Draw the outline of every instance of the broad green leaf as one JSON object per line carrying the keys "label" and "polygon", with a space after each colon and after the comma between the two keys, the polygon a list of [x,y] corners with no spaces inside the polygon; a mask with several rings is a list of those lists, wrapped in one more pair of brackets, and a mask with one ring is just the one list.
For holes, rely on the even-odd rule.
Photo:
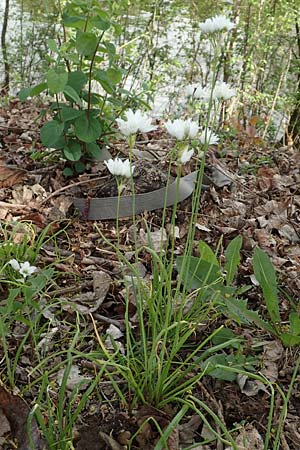
{"label": "broad green leaf", "polygon": [[76,104],[81,105],[81,99],[75,90],[70,86],[66,85],[63,90],[63,92],[68,100],[69,100],[69,98],[76,103]]}
{"label": "broad green leaf", "polygon": [[79,29],[83,29],[85,25],[86,21],[86,18],[83,16],[70,16],[65,13],[63,13],[62,16],[63,24],[67,27],[69,27]]}
{"label": "broad green leaf", "polygon": [[100,147],[95,143],[87,143],[86,146],[87,152],[89,156],[96,160],[100,160],[102,151]]}
{"label": "broad green leaf", "polygon": [[226,263],[225,262],[226,278],[226,284],[229,285],[231,284],[237,272],[239,263],[240,263],[240,252],[242,245],[242,238],[241,236],[237,236],[230,242],[225,251]]}
{"label": "broad green leaf", "polygon": [[92,56],[95,52],[97,48],[98,42],[97,36],[94,33],[90,32],[82,32],[78,31],[76,39],[75,46],[79,54],[85,56]]}
{"label": "broad green leaf", "polygon": [[42,143],[47,147],[54,147],[55,145],[62,135],[64,128],[64,124],[61,124],[54,120],[43,125],[40,131],[40,135]]}
{"label": "broad green leaf", "polygon": [[208,262],[217,266],[219,266],[219,263],[217,258],[215,254],[210,247],[210,246],[203,241],[198,242],[198,246],[200,254],[201,259],[202,259]]}
{"label": "broad green leaf", "polygon": [[34,96],[39,95],[40,93],[47,89],[47,84],[48,83],[45,82],[41,83],[35,86],[31,89],[31,94],[29,95]]}
{"label": "broad green leaf", "polygon": [[228,356],[224,354],[218,354],[210,357],[202,364],[202,368],[205,369],[205,374],[206,374],[214,378],[219,379],[226,381],[234,381],[236,378],[236,373],[225,370],[221,368],[215,368],[216,365],[228,366]]}
{"label": "broad green leaf", "polygon": [[104,31],[108,30],[110,28],[111,24],[109,21],[103,18],[99,15],[96,16],[91,19],[91,21],[92,25],[99,29],[99,30]]}
{"label": "broad green leaf", "polygon": [[56,41],[53,39],[48,39],[47,42],[48,48],[55,53],[59,53],[59,49],[58,49]]}
{"label": "broad green leaf", "polygon": [[50,69],[47,73],[46,76],[47,84],[50,91],[54,94],[56,94],[63,91],[67,83],[68,79],[68,73],[63,71],[59,72],[54,69]]}
{"label": "broad green leaf", "polygon": [[67,168],[64,168],[63,173],[64,176],[69,177],[73,176],[74,174],[73,170],[69,167],[65,167]]}
{"label": "broad green leaf", "polygon": [[72,161],[77,161],[81,158],[82,154],[82,152],[80,144],[78,142],[70,141],[69,141],[67,146],[64,147],[63,152],[67,160]]}
{"label": "broad green leaf", "polygon": [[107,70],[107,76],[110,82],[111,83],[115,85],[119,83],[121,81],[123,73],[120,69],[110,68],[108,69]]}
{"label": "broad green leaf", "polygon": [[116,53],[116,49],[115,45],[111,42],[106,41],[104,44],[106,48],[111,62],[114,60]]}
{"label": "broad green leaf", "polygon": [[300,336],[295,336],[289,333],[283,333],[279,336],[284,346],[289,347],[300,345]]}
{"label": "broad green leaf", "polygon": [[94,79],[100,83],[103,88],[107,93],[112,94],[114,93],[114,87],[109,78],[106,70],[97,70],[94,75]]}
{"label": "broad green leaf", "polygon": [[86,170],[85,164],[83,162],[79,161],[77,161],[74,165],[75,170],[77,174],[82,173]]}
{"label": "broad green leaf", "polygon": [[300,335],[300,317],[298,313],[294,312],[293,312],[289,314],[289,318],[291,334],[298,336]]}
{"label": "broad green leaf", "polygon": [[72,72],[69,72],[68,75],[68,80],[67,85],[72,87],[77,93],[79,93],[87,82],[88,79],[86,75],[81,71],[76,71]]}
{"label": "broad green leaf", "polygon": [[224,303],[226,304],[227,308],[228,315],[234,319],[234,320],[239,321],[246,323],[254,323],[262,329],[267,331],[273,334],[277,335],[275,328],[270,324],[259,317],[258,312],[247,309],[247,302],[240,299],[236,299],[232,297],[230,298],[224,299]]}
{"label": "broad green leaf", "polygon": [[179,256],[181,257],[177,257],[176,262],[177,271],[181,272],[182,268],[184,268],[183,278],[186,288],[191,289],[197,289],[211,284],[215,284],[219,286],[219,282],[223,280],[222,279],[219,266],[210,263],[200,258],[194,257],[193,256],[187,257]]}
{"label": "broad green leaf", "polygon": [[31,96],[31,93],[32,89],[30,88],[21,88],[20,92],[19,92],[18,96],[21,102],[26,101],[27,98]]}
{"label": "broad green leaf", "polygon": [[64,106],[62,108],[61,106],[61,111],[60,111],[62,119],[65,122],[73,120],[79,117],[81,115],[86,113],[80,110],[70,107]]}
{"label": "broad green leaf", "polygon": [[[233,331],[231,329],[227,328],[223,328],[214,336],[212,340],[213,344],[217,345],[222,344],[231,340],[232,340],[237,337]],[[238,348],[239,346],[239,342],[232,342],[232,344],[230,344],[230,347],[234,348]]]}
{"label": "broad green leaf", "polygon": [[100,136],[102,132],[102,128],[99,119],[91,117],[88,118],[86,113],[76,119],[75,124],[75,133],[78,138],[84,142],[88,143],[95,142]]}
{"label": "broad green leaf", "polygon": [[280,322],[279,302],[277,292],[277,282],[275,270],[269,256],[260,249],[257,246],[254,251],[253,263],[254,271],[255,276],[263,292],[265,302],[272,322],[276,323]]}

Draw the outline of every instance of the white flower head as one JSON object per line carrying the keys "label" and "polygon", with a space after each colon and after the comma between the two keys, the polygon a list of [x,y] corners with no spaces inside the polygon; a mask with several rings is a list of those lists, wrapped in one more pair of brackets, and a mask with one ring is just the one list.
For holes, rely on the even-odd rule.
{"label": "white flower head", "polygon": [[108,161],[104,161],[105,164],[112,175],[116,176],[120,176],[128,178],[130,178],[134,170],[134,166],[130,167],[130,163],[129,159],[125,160],[124,161],[117,157],[113,160],[114,159],[109,159]]}
{"label": "white flower head", "polygon": [[19,273],[25,278],[28,276],[32,275],[37,269],[37,267],[35,266],[31,266],[29,262],[27,261],[20,263],[20,268]]}
{"label": "white flower head", "polygon": [[194,153],[194,149],[188,150],[188,148],[185,148],[179,158],[179,160],[181,164],[185,164],[190,161],[190,160]]}
{"label": "white flower head", "polygon": [[209,89],[205,87],[205,88],[198,86],[194,93],[194,98],[199,99],[200,99],[204,102],[208,102],[207,103],[210,101],[211,93]]}
{"label": "white flower head", "polygon": [[33,266],[27,261],[19,263],[16,259],[13,259],[9,261],[9,263],[13,269],[21,274],[23,278],[24,279],[20,281],[24,281],[26,277],[31,275],[37,270],[37,266]]}
{"label": "white flower head", "polygon": [[219,140],[218,136],[211,131],[210,128],[206,128],[201,134],[199,139],[202,144],[213,145],[218,143],[219,141]]}
{"label": "white flower head", "polygon": [[166,128],[170,135],[174,137],[178,140],[183,140],[185,135],[185,130],[184,121],[180,119],[177,119],[173,121],[173,122],[169,120],[168,121],[166,124]]}
{"label": "white flower head", "polygon": [[194,139],[199,130],[199,126],[198,126],[197,122],[192,121],[190,120],[186,120],[185,123],[185,135],[187,138]]}
{"label": "white flower head", "polygon": [[195,138],[196,135],[199,129],[198,125],[197,123],[190,120],[175,119],[173,122],[169,120],[166,124],[167,131],[168,131],[170,135],[174,137],[178,140],[183,140],[188,138],[191,139]]}
{"label": "white flower head", "polygon": [[130,109],[124,113],[127,120],[119,119],[115,119],[122,134],[127,137],[135,134],[139,131],[145,133],[156,129],[157,127],[151,124],[151,118],[144,114],[138,109],[135,113]]}
{"label": "white flower head", "polygon": [[227,100],[236,95],[236,90],[232,88],[230,88],[228,84],[225,82],[218,81],[215,86],[213,94],[214,96],[214,98],[222,99],[223,100]]}
{"label": "white flower head", "polygon": [[217,16],[205,20],[205,22],[201,22],[199,25],[201,31],[205,33],[211,33],[223,31],[228,31],[232,30],[235,26],[235,23],[231,22],[226,16],[222,15],[217,15]]}

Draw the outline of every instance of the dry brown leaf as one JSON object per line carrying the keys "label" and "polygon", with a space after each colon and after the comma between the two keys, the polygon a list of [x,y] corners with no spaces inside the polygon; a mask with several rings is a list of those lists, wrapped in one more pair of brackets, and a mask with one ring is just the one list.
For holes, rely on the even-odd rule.
{"label": "dry brown leaf", "polygon": [[[26,450],[30,448],[27,427],[27,421],[29,409],[25,402],[19,397],[10,393],[4,386],[0,386],[0,406],[9,424],[11,431],[12,439],[16,439],[19,445],[17,448],[20,450]],[[33,420],[31,424],[31,436],[35,450],[40,450],[44,448],[44,443],[40,437],[37,427],[36,422]]]}
{"label": "dry brown leaf", "polygon": [[1,161],[0,159],[0,188],[11,187],[19,183],[25,178],[27,171],[16,167],[3,164],[3,160]]}

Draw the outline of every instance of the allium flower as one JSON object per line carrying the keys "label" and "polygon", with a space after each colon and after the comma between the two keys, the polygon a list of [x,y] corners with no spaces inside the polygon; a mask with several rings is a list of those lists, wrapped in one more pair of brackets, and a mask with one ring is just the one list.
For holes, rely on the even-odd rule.
{"label": "allium flower", "polygon": [[179,160],[181,164],[185,164],[190,161],[190,160],[194,153],[194,149],[188,150],[188,148],[185,148],[179,158]]}
{"label": "allium flower", "polygon": [[199,85],[195,91],[194,96],[195,98],[203,100],[205,102],[209,102],[211,95],[211,93],[209,89],[208,88],[204,88],[200,86]]}
{"label": "allium flower", "polygon": [[218,143],[219,141],[219,140],[218,136],[211,131],[210,128],[206,128],[201,134],[199,139],[202,144],[213,145]]}
{"label": "allium flower", "polygon": [[235,89],[229,87],[229,85],[225,82],[218,81],[215,86],[213,94],[215,99],[216,98],[226,100],[227,100],[236,95],[236,93]]}
{"label": "allium flower", "polygon": [[138,132],[138,131],[143,132],[148,132],[156,129],[157,127],[151,124],[151,118],[147,117],[147,115],[138,110],[134,112],[130,109],[125,112],[126,120],[120,119],[116,119],[116,121],[122,134],[127,137]]}
{"label": "allium flower", "polygon": [[15,271],[17,271],[22,275],[24,279],[28,276],[32,275],[37,269],[37,267],[35,266],[31,266],[29,262],[27,261],[19,263],[16,259],[13,259],[9,261],[9,263]]}
{"label": "allium flower", "polygon": [[175,119],[173,122],[169,120],[166,124],[167,131],[168,131],[170,135],[174,137],[178,140],[183,140],[188,138],[191,139],[195,138],[196,135],[199,129],[198,125],[197,123],[190,120]]}
{"label": "allium flower", "polygon": [[214,17],[206,20],[206,21],[199,24],[200,30],[205,33],[212,33],[222,31],[229,31],[235,27],[235,23],[231,22],[226,16],[222,15],[218,15]]}
{"label": "allium flower", "polygon": [[128,159],[124,161],[123,161],[118,157],[113,160],[114,159],[109,159],[108,161],[104,161],[108,169],[112,175],[116,176],[120,176],[128,178],[130,178],[134,170],[134,166],[133,165],[130,169],[130,162]]}

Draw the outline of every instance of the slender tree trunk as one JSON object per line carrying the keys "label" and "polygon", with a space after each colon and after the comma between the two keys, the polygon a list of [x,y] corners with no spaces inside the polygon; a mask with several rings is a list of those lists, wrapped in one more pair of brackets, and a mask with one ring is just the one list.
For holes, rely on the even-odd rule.
{"label": "slender tree trunk", "polygon": [[[299,139],[300,133],[300,63],[298,61],[297,73],[297,78],[295,94],[295,105],[290,118],[287,135],[288,141],[292,141],[295,145],[300,147],[300,137]],[[300,26],[297,20],[295,24],[297,41],[298,52],[297,61],[300,60]]]}
{"label": "slender tree trunk", "polygon": [[10,69],[8,60],[8,56],[6,42],[6,35],[8,23],[9,11],[9,6],[10,0],[6,0],[5,3],[5,7],[2,27],[1,38],[1,45],[4,67],[4,80],[2,86],[0,90],[2,93],[7,94],[9,91],[9,86],[10,78],[9,80],[10,73]]}

